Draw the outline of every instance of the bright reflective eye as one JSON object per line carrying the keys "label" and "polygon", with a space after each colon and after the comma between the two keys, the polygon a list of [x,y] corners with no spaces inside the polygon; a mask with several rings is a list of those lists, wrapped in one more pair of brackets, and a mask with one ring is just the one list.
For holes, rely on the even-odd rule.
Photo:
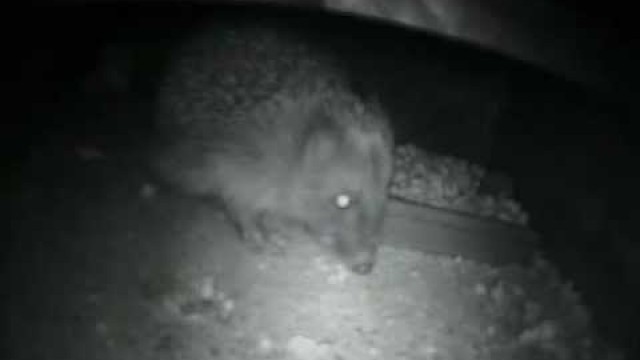
{"label": "bright reflective eye", "polygon": [[348,208],[351,204],[352,200],[350,196],[345,194],[339,194],[341,195],[337,195],[335,199],[336,205],[338,208],[343,209]]}

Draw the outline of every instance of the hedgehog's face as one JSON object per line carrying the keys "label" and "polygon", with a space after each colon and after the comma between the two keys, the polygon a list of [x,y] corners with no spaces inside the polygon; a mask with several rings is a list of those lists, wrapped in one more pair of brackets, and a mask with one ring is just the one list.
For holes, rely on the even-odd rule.
{"label": "hedgehog's face", "polygon": [[306,156],[292,187],[292,214],[299,219],[313,238],[326,247],[355,272],[359,274],[368,274],[373,268],[380,239],[380,231],[383,220],[391,168],[390,145],[370,146],[361,146],[357,138],[347,138],[347,142],[330,139],[319,139],[320,143],[314,145],[307,150],[315,152]]}
{"label": "hedgehog's face", "polygon": [[368,274],[373,269],[380,240],[379,233],[383,218],[385,200],[384,195],[384,189],[378,189],[362,184],[359,189],[346,187],[329,187],[320,192],[319,203],[310,202],[306,205],[309,212],[314,214],[306,223],[308,229],[320,243],[329,249],[352,270],[359,274]]}

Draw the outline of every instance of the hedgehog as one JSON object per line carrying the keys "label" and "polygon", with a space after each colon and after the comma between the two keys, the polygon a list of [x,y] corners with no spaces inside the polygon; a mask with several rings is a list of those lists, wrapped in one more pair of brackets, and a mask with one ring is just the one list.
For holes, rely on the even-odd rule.
{"label": "hedgehog", "polygon": [[299,234],[318,243],[355,273],[365,275],[373,271],[379,246],[392,167],[393,135],[388,117],[375,95],[356,90],[339,55],[300,34],[285,28],[257,22],[236,24],[214,23],[200,28],[174,52],[167,67],[157,99],[156,124],[162,135],[163,145],[154,158],[153,167],[166,181],[188,194],[219,200],[244,241],[253,247],[263,249],[277,243],[275,237]]}

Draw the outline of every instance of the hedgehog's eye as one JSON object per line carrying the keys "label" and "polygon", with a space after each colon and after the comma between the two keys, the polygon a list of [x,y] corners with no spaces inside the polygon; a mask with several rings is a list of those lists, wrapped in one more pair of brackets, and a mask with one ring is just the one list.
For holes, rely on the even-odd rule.
{"label": "hedgehog's eye", "polygon": [[340,209],[346,209],[352,206],[353,200],[353,198],[348,194],[346,194],[342,193],[344,194],[339,194],[335,197],[334,202],[335,200],[335,205]]}

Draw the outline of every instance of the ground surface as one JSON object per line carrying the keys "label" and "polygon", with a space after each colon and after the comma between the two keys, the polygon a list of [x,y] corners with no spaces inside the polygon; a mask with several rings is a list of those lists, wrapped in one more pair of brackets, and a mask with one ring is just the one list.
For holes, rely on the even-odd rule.
{"label": "ground surface", "polygon": [[34,151],[11,198],[13,244],[7,264],[8,336],[11,359],[484,359],[603,359],[607,352],[593,335],[587,308],[581,307],[579,297],[542,261],[528,268],[515,266],[498,268],[465,260],[396,249],[391,238],[383,248],[374,274],[366,277],[354,276],[309,242],[292,243],[286,256],[255,254],[244,249],[222,214],[208,202],[182,197],[156,185],[122,153],[82,141],[60,137]]}

